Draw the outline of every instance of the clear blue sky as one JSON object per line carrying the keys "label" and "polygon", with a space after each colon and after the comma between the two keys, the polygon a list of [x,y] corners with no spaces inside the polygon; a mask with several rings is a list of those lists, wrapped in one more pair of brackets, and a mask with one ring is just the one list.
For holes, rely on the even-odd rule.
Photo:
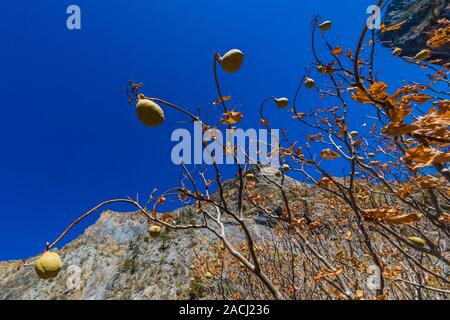
{"label": "clear blue sky", "polygon": [[[146,94],[169,100],[193,110],[205,107],[217,98],[212,76],[212,60],[215,50],[223,52],[238,47],[246,53],[245,65],[238,74],[221,76],[225,95],[233,95],[233,104],[239,104],[245,115],[244,127],[255,126],[258,122],[257,110],[261,100],[270,95],[292,97],[304,67],[312,60],[310,49],[310,19],[315,13],[334,21],[334,26],[328,35],[331,42],[354,48],[362,26],[367,18],[366,7],[377,1],[357,0],[329,1],[265,0],[134,0],[130,1],[116,0],[48,0],[44,1],[2,1],[0,18],[0,103],[2,112],[0,131],[0,260],[24,258],[42,250],[46,241],[51,241],[76,217],[105,199],[147,194],[154,186],[162,190],[174,186],[182,170],[170,162],[170,134],[184,117],[167,110],[165,126],[154,129],[145,128],[136,119],[133,106],[128,105],[123,89],[129,79],[144,82]],[[389,52],[378,46],[376,58],[382,80],[398,84],[405,77],[419,78],[422,72],[391,56]],[[80,5],[82,13],[82,31],[69,31],[66,27],[66,8],[71,4]],[[272,113],[272,126],[295,128],[285,123],[291,117],[285,113]],[[70,234],[68,241],[96,220],[97,216],[84,223]],[[315,100],[304,97],[301,108],[308,110],[315,107]],[[355,124],[365,120],[363,110],[352,115]],[[126,208],[112,207],[118,211]]]}

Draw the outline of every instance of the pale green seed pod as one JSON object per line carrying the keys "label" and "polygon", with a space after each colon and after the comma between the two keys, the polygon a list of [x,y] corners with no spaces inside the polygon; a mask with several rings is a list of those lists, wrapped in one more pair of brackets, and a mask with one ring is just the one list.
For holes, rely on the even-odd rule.
{"label": "pale green seed pod", "polygon": [[60,271],[62,266],[61,260],[58,254],[54,252],[47,251],[37,260],[35,266],[35,270],[39,278],[44,279],[51,279],[56,277]]}
{"label": "pale green seed pod", "polygon": [[314,88],[315,86],[315,81],[311,78],[307,77],[305,81],[305,86],[310,89]]}
{"label": "pale green seed pod", "polygon": [[281,98],[274,98],[274,100],[276,104],[279,107],[277,108],[283,109],[287,107],[289,103],[289,100],[287,98],[283,97]]}
{"label": "pale green seed pod", "polygon": [[423,239],[419,237],[408,237],[407,239],[413,243],[420,247],[424,247],[426,245],[426,241]]}
{"label": "pale green seed pod", "polygon": [[403,49],[398,47],[396,47],[392,52],[393,55],[395,56],[399,56],[403,53]]}
{"label": "pale green seed pod", "polygon": [[240,50],[236,49],[229,50],[223,57],[219,57],[218,61],[222,67],[225,72],[232,73],[237,72],[240,68],[242,64],[244,59],[244,55]]}
{"label": "pale green seed pod", "polygon": [[213,276],[210,272],[206,272],[205,274],[205,278],[208,280],[210,280],[214,277]]}
{"label": "pale green seed pod", "polygon": [[428,59],[430,57],[431,53],[429,49],[425,49],[416,54],[418,55],[413,58],[418,61],[422,61]]}
{"label": "pale green seed pod", "polygon": [[139,119],[144,125],[152,127],[156,127],[162,124],[165,119],[164,112],[160,106],[154,102],[150,100],[146,99],[139,99],[136,105],[136,109],[137,115]]}
{"label": "pale green seed pod", "polygon": [[325,21],[318,25],[319,28],[324,32],[328,31],[332,26],[332,22],[327,20],[328,21]]}

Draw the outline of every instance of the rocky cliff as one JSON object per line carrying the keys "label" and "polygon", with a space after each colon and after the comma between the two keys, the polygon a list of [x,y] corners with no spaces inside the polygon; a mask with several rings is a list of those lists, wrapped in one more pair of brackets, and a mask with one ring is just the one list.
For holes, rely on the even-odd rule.
{"label": "rocky cliff", "polygon": [[153,239],[148,234],[147,220],[136,214],[108,212],[103,213],[97,223],[86,230],[84,234],[66,246],[59,252],[63,261],[63,268],[60,274],[55,280],[43,281],[36,277],[33,267],[22,267],[20,262],[9,262],[0,264],[0,299],[167,299],[186,298],[189,293],[189,261],[191,257],[188,249],[198,237],[194,237],[194,232],[185,233],[181,236],[177,237],[167,233],[163,238]]}
{"label": "rocky cliff", "polygon": [[440,64],[450,63],[450,47],[449,43],[437,48],[430,46],[429,39],[441,26],[439,22],[443,19],[450,19],[450,9],[449,0],[392,0],[385,10],[383,21],[387,27],[396,25],[400,23],[405,22],[399,29],[387,32],[380,32],[379,37],[383,45],[390,47],[399,47],[403,49],[403,54],[407,56],[414,56],[420,51],[425,48],[431,49],[433,59],[441,59]]}
{"label": "rocky cliff", "polygon": [[[63,262],[63,268],[56,279],[43,281],[36,276],[33,265],[23,266],[22,261],[0,262],[0,300],[11,299],[81,299],[85,300],[110,299],[185,299],[216,298],[215,293],[212,297],[205,294],[199,297],[191,272],[192,264],[196,258],[217,242],[214,235],[204,230],[194,230],[176,231],[165,229],[159,238],[152,238],[149,234],[149,223],[141,214],[105,211],[94,225],[85,230],[85,232],[58,252]],[[256,231],[258,237],[268,229],[268,218],[248,213],[247,218],[252,231]],[[177,222],[188,223],[193,221],[193,211],[188,208],[182,208],[174,212]],[[236,191],[236,180],[230,180],[223,185],[226,194]],[[235,222],[225,219],[224,222],[228,232],[232,233],[239,228]],[[269,193],[274,193],[274,187],[262,181],[259,187]],[[286,177],[285,186],[290,187],[297,185],[295,180]]]}

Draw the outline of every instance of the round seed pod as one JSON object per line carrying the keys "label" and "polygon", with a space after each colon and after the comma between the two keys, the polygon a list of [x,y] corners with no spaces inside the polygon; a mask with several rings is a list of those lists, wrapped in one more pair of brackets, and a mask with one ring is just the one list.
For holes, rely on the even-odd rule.
{"label": "round seed pod", "polygon": [[287,98],[283,97],[281,98],[275,98],[274,100],[276,104],[279,107],[277,108],[283,109],[287,107],[289,103],[289,100]]}
{"label": "round seed pod", "polygon": [[205,274],[205,278],[208,280],[210,280],[214,277],[213,276],[210,272],[206,272]]}
{"label": "round seed pod", "polygon": [[429,58],[431,54],[430,50],[429,49],[425,49],[416,54],[417,55],[413,58],[418,61],[422,61]]}
{"label": "round seed pod", "polygon": [[320,65],[316,67],[318,68],[317,69],[320,73],[325,74],[326,74],[327,70],[326,66]]}
{"label": "round seed pod", "polygon": [[349,133],[351,137],[357,137],[358,135],[358,131],[353,131]]}
{"label": "round seed pod", "polygon": [[307,77],[305,81],[305,86],[310,89],[314,88],[315,86],[315,81],[311,78]]}
{"label": "round seed pod", "polygon": [[149,228],[149,233],[151,237],[156,238],[160,236],[161,232],[161,230],[162,230],[160,226],[154,225]]}
{"label": "round seed pod", "polygon": [[282,172],[280,171],[276,171],[275,174],[276,177],[281,177],[282,176]]}
{"label": "round seed pod", "polygon": [[325,32],[329,30],[332,26],[332,22],[330,21],[325,21],[318,25],[318,27],[319,27],[321,31]]}
{"label": "round seed pod", "polygon": [[139,99],[136,105],[136,112],[139,119],[144,125],[152,127],[156,127],[162,124],[165,119],[164,112],[160,106],[154,102],[150,100],[146,99]]}
{"label": "round seed pod", "polygon": [[333,68],[330,66],[328,67],[324,65],[319,65],[318,67],[317,65],[317,70],[321,73],[325,75],[333,73]]}
{"label": "round seed pod", "polygon": [[399,56],[403,53],[403,49],[398,47],[396,47],[392,52],[393,55],[395,56]]}
{"label": "round seed pod", "polygon": [[218,60],[224,71],[231,73],[237,72],[240,68],[242,64],[244,59],[244,55],[240,50],[236,49],[233,49],[229,51],[222,57],[218,57],[220,58]]}
{"label": "round seed pod", "polygon": [[247,173],[246,176],[247,179],[252,180],[256,178],[256,176],[252,173]]}
{"label": "round seed pod", "polygon": [[283,164],[281,168],[282,171],[286,172],[290,170],[291,169],[289,165],[287,164]]}
{"label": "round seed pod", "polygon": [[419,237],[414,237],[414,236],[412,237],[408,237],[407,239],[413,243],[421,247],[424,247],[426,245],[426,241],[423,239]]}
{"label": "round seed pod", "polygon": [[58,254],[54,252],[47,251],[37,260],[35,266],[35,270],[39,278],[44,279],[51,279],[56,277],[60,271],[62,265],[61,260]]}

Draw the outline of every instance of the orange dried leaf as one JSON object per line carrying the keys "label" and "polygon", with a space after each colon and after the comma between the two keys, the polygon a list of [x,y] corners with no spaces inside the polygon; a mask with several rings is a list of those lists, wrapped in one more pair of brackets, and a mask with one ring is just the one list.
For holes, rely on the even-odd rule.
{"label": "orange dried leaf", "polygon": [[339,46],[335,47],[332,51],[332,53],[334,56],[338,56],[343,54],[343,48]]}
{"label": "orange dried leaf", "polygon": [[160,219],[161,221],[166,222],[167,222],[173,219],[173,215],[169,213],[165,213],[167,214],[162,215]]}
{"label": "orange dried leaf", "polygon": [[320,153],[322,159],[331,160],[333,160],[339,157],[339,154],[336,152],[330,149],[325,149],[321,151],[321,155]]}
{"label": "orange dried leaf", "polygon": [[222,99],[220,98],[220,97],[213,102],[213,105],[216,105],[222,102],[222,100],[223,99],[224,102],[228,101],[232,99],[232,96],[224,96],[226,97],[222,97]]}
{"label": "orange dried leaf", "polygon": [[426,189],[431,188],[435,186],[439,183],[439,179],[436,178],[432,176],[427,175],[425,176],[421,176],[413,180],[417,183],[423,188]]}
{"label": "orange dried leaf", "polygon": [[404,24],[408,21],[406,20],[405,20],[401,22],[392,26],[386,27],[383,23],[381,30],[382,32],[386,32],[393,31],[400,29],[403,25]]}
{"label": "orange dried leaf", "polygon": [[435,155],[437,150],[431,148],[427,148],[423,146],[418,146],[420,147],[413,148],[406,150],[406,159],[412,162],[425,163],[431,163],[433,158]]}
{"label": "orange dried leaf", "polygon": [[232,111],[234,110],[224,113],[224,115],[225,117],[221,119],[221,122],[225,124],[234,124],[240,122],[243,118],[244,117],[242,113],[243,112]]}
{"label": "orange dried leaf", "polygon": [[417,214],[413,213],[409,214],[406,214],[398,216],[391,217],[387,217],[386,220],[391,223],[398,225],[409,224],[416,222],[420,220],[420,218]]}

